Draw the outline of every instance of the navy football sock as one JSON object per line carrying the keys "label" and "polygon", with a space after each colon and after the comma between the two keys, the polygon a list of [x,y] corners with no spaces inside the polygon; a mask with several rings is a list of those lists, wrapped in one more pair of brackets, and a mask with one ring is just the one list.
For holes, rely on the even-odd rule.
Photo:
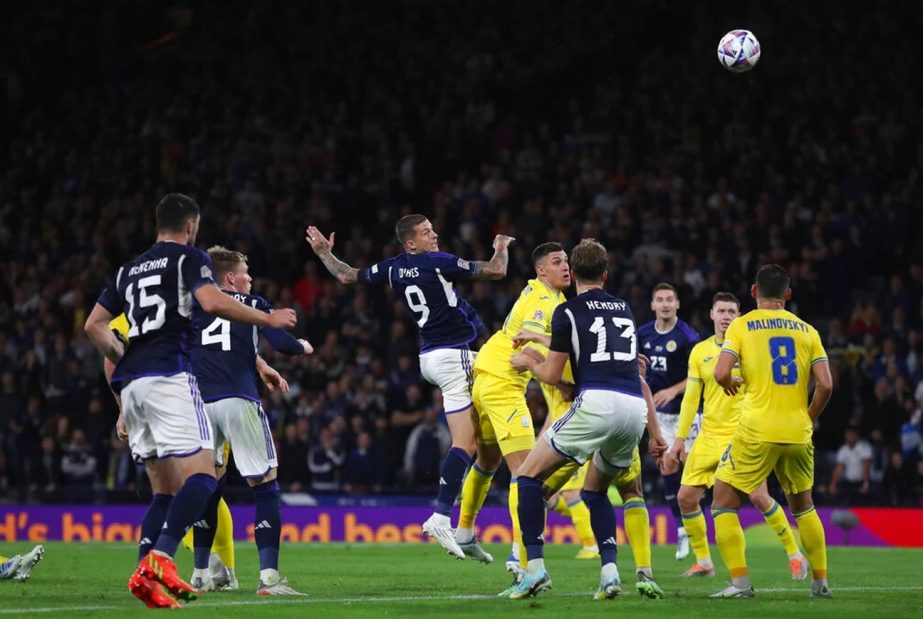
{"label": "navy football sock", "polygon": [[201,518],[207,503],[217,487],[217,482],[214,476],[204,473],[198,473],[189,477],[171,502],[166,517],[166,524],[153,549],[172,558],[175,553],[180,541],[190,526],[196,521]]}
{"label": "navy football sock", "polygon": [[663,482],[664,499],[670,508],[678,527],[682,527],[682,517],[677,498],[681,483],[681,471],[676,473],[666,474],[662,476]]}
{"label": "navy football sock", "polygon": [[201,519],[197,520],[193,526],[194,552],[194,568],[199,569],[207,569],[212,548],[217,531],[218,521],[218,506],[221,499],[225,476],[218,481],[216,490],[209,499]]}
{"label": "navy football sock", "polygon": [[615,538],[616,532],[616,518],[611,502],[606,493],[595,492],[583,489],[581,493],[581,497],[589,509],[592,529],[598,545],[601,562],[603,566],[609,563],[615,563],[617,550]]}
{"label": "navy football sock", "polygon": [[256,503],[254,533],[259,555],[260,570],[273,569],[278,569],[278,563],[281,529],[280,502],[280,488],[277,479],[251,488]]}
{"label": "navy football sock", "polygon": [[518,507],[517,511],[519,518],[523,544],[526,550],[528,560],[543,559],[543,535],[545,515],[544,510],[544,501],[542,497],[542,482],[532,477],[518,476]]}
{"label": "navy football sock", "polygon": [[456,447],[452,447],[447,454],[443,463],[440,476],[436,508],[436,512],[449,517],[462,483],[466,472],[472,463],[471,458],[463,449]]}
{"label": "navy football sock", "polygon": [[150,504],[146,511],[141,523],[141,528],[140,539],[138,547],[138,558],[139,562],[150,552],[157,540],[161,532],[168,508],[173,498],[173,495],[163,494],[154,494]]}

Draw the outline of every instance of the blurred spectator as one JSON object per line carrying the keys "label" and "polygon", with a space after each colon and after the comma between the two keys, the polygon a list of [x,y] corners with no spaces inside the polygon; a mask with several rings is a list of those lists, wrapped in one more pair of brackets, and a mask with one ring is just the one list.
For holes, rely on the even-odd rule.
{"label": "blurred spectator", "polygon": [[869,494],[871,487],[871,471],[872,449],[866,441],[859,438],[859,426],[850,424],[845,433],[845,442],[837,452],[836,463],[830,483],[828,491],[831,496],[840,496],[847,505],[855,505],[864,503]]}
{"label": "blurred spectator", "polygon": [[336,492],[340,490],[341,469],[344,463],[345,457],[341,447],[337,442],[330,428],[325,426],[320,432],[318,444],[311,447],[308,453],[307,459],[310,476],[310,489],[315,492]]}
{"label": "blurred spectator", "polygon": [[343,490],[352,494],[364,494],[372,492],[380,492],[384,481],[384,462],[378,450],[373,446],[372,435],[366,431],[361,431],[356,438],[356,446],[351,450],[346,459],[343,475]]}
{"label": "blurred spectator", "polygon": [[435,486],[438,482],[442,460],[452,443],[452,438],[447,426],[439,422],[439,414],[434,408],[427,408],[423,414],[422,419],[413,429],[408,437],[404,457],[404,471],[408,484],[420,486]]}

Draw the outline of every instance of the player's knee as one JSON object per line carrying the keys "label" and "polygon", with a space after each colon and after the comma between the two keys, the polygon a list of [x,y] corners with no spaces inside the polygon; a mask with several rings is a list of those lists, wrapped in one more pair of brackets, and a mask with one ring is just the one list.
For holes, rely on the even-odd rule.
{"label": "player's knee", "polygon": [[476,440],[472,437],[469,438],[453,439],[452,446],[454,448],[460,449],[465,452],[468,456],[473,458],[478,450]]}
{"label": "player's knee", "polygon": [[701,493],[698,489],[688,486],[682,486],[678,493],[677,498],[681,511],[685,513],[689,513],[697,510],[698,508],[701,497]]}

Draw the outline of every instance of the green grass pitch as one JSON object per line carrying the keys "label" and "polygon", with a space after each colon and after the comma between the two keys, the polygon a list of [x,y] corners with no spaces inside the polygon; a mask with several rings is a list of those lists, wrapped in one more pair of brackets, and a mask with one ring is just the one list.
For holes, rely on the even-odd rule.
{"label": "green grass pitch", "polygon": [[[666,600],[641,600],[633,590],[634,568],[629,547],[620,547],[619,565],[626,591],[617,600],[598,602],[590,599],[598,578],[598,561],[574,560],[576,546],[546,546],[546,563],[554,583],[553,589],[531,600],[516,602],[494,598],[511,580],[502,566],[507,547],[489,546],[497,561],[488,567],[449,559],[437,545],[286,544],[281,550],[282,570],[295,588],[310,594],[305,598],[260,598],[254,594],[258,569],[254,545],[238,543],[237,558],[241,591],[208,594],[180,611],[189,617],[493,617],[578,618],[600,616],[693,618],[698,617],[876,617],[923,617],[923,550],[855,548],[829,548],[830,578],[835,600],[809,600],[807,583],[790,581],[784,555],[779,547],[754,540],[747,552],[758,597],[751,600],[709,600],[707,596],[721,587],[725,579],[721,565],[718,578],[689,580],[678,576],[689,563],[673,560],[673,547],[654,547],[654,574],[666,593]],[[46,556],[27,583],[0,582],[0,617],[141,616],[151,612],[128,593],[126,583],[133,566],[134,546],[123,544],[74,544],[48,543]],[[191,573],[191,554],[182,549],[177,558],[183,575]],[[6,554],[28,550],[28,543],[2,544]]]}

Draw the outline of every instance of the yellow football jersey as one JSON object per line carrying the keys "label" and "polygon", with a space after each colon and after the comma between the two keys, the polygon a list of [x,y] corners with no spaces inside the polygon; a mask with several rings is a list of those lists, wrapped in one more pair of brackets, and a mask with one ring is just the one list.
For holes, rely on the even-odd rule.
{"label": "yellow football jersey", "polygon": [[[718,435],[733,435],[739,424],[743,394],[743,389],[734,396],[728,396],[714,378],[714,368],[723,346],[714,336],[696,344],[690,353],[688,364],[687,386],[683,397],[676,436],[680,438],[687,438],[698,407],[700,396],[704,395],[702,432]],[[739,364],[735,364],[732,374],[740,377]]]}
{"label": "yellow football jersey", "polygon": [[807,413],[808,403],[808,390],[813,364],[827,360],[827,355],[815,328],[784,309],[774,310],[757,309],[735,319],[728,329],[722,350],[738,358],[746,388],[743,400],[739,434],[747,440],[781,443],[811,443],[812,423]]}
{"label": "yellow football jersey", "polygon": [[[510,365],[510,359],[516,351],[513,347],[513,337],[522,329],[551,336],[551,320],[555,307],[565,300],[564,295],[546,285],[538,279],[531,279],[523,290],[505,320],[502,328],[493,334],[477,354],[474,368],[476,372],[486,372],[520,385],[524,390],[532,375],[526,372],[518,373]],[[547,348],[537,344],[527,345],[547,355]]]}
{"label": "yellow football jersey", "polygon": [[130,326],[125,314],[123,313],[110,320],[109,327],[126,346],[129,340],[128,333]]}

